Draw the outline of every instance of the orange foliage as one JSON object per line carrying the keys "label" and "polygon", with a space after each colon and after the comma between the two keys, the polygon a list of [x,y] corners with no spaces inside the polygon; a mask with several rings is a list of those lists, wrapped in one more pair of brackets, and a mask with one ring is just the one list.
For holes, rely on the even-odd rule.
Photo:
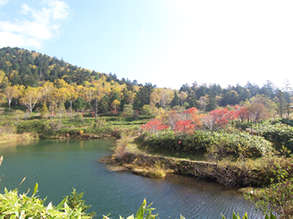
{"label": "orange foliage", "polygon": [[151,120],[147,123],[141,126],[142,129],[147,131],[154,132],[164,130],[168,128],[168,126],[163,124],[160,120],[156,119],[152,119],[154,120]]}

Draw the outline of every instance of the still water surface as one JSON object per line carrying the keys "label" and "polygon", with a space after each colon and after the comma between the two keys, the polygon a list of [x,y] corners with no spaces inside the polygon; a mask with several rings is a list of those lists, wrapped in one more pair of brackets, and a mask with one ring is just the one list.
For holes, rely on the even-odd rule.
{"label": "still water surface", "polygon": [[[125,216],[135,211],[144,198],[152,202],[161,218],[178,218],[181,213],[187,218],[221,218],[220,215],[223,214],[230,217],[233,210],[244,214],[245,210],[253,218],[261,218],[261,214],[256,210],[252,204],[242,198],[242,196],[232,190],[226,189],[216,184],[199,181],[192,178],[175,176],[169,177],[165,180],[147,178],[135,175],[125,172],[112,172],[107,170],[103,164],[97,162],[97,160],[111,153],[110,149],[112,145],[111,141],[98,140],[88,141],[69,141],[65,142],[43,140],[36,143],[24,146],[14,146],[6,147],[0,146],[0,154],[4,155],[4,161],[0,169],[0,186],[2,192],[4,187],[11,188],[18,187],[20,191],[27,191],[28,187],[32,190],[35,183],[39,183],[40,196],[45,197],[49,200],[53,200],[55,204],[72,191],[72,188],[76,188],[78,192],[84,192],[84,197],[87,202],[92,205],[91,210],[95,211],[99,217],[111,213],[112,218],[117,218],[119,214]],[[20,186],[18,184],[24,176],[26,178],[25,182]]]}

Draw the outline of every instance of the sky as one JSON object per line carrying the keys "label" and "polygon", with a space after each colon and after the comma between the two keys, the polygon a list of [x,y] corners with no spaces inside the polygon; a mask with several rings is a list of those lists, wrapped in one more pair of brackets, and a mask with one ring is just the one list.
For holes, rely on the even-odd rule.
{"label": "sky", "polygon": [[199,84],[219,84],[223,86],[239,84],[244,85],[249,81],[261,86],[269,80],[278,87],[283,87],[286,81],[293,85],[293,0],[248,0],[244,1],[234,0],[98,0],[0,0],[0,47],[18,47],[38,51],[64,60],[72,64],[100,72],[109,73],[114,73],[120,78],[126,78],[143,83],[150,82],[160,87],[178,88],[185,83],[191,84],[195,81]]}

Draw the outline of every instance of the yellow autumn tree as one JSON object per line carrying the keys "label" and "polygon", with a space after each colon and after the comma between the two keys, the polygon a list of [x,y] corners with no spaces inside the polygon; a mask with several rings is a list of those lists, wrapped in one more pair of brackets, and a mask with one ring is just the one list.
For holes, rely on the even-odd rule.
{"label": "yellow autumn tree", "polygon": [[174,91],[172,89],[164,88],[155,88],[151,94],[150,99],[151,105],[155,105],[158,104],[162,107],[166,107],[172,100],[174,96]]}
{"label": "yellow autumn tree", "polygon": [[97,116],[98,110],[98,102],[106,95],[107,89],[105,87],[105,82],[101,80],[95,80],[97,81],[93,81],[93,83],[92,83],[94,87],[94,95],[93,99],[95,100],[95,117]]}
{"label": "yellow autumn tree", "polygon": [[58,101],[59,110],[63,112],[64,110],[65,112],[65,107],[64,105],[67,100],[69,100],[70,96],[70,95],[69,91],[67,87],[60,87],[62,88],[57,88],[56,93],[56,98]]}
{"label": "yellow autumn tree", "polygon": [[49,100],[50,96],[51,96],[53,91],[54,91],[54,87],[55,88],[53,83],[48,81],[47,81],[42,84],[42,85],[43,101],[45,105]]}
{"label": "yellow autumn tree", "polygon": [[115,113],[117,113],[117,109],[120,104],[120,101],[116,99],[112,102],[112,104],[111,105],[114,112]]}
{"label": "yellow autumn tree", "polygon": [[24,91],[22,97],[21,95],[20,101],[22,104],[26,106],[30,113],[32,113],[34,108],[36,105],[40,100],[42,96],[42,92],[41,92],[39,87],[27,87]]}
{"label": "yellow autumn tree", "polygon": [[9,111],[11,108],[11,102],[13,98],[16,98],[20,96],[21,95],[20,86],[18,85],[14,85],[16,86],[7,86],[4,90],[4,94],[7,100],[8,105],[9,107]]}
{"label": "yellow autumn tree", "polygon": [[65,87],[66,91],[66,96],[67,94],[66,98],[69,100],[70,106],[70,110],[72,116],[72,109],[73,101],[75,101],[78,97],[79,96],[78,93],[76,84],[69,84],[71,85],[68,85]]}
{"label": "yellow autumn tree", "polygon": [[0,70],[0,87],[1,89],[5,88],[8,84],[8,79],[4,71]]}
{"label": "yellow autumn tree", "polygon": [[95,96],[94,97],[95,92],[95,88],[93,87],[84,87],[83,90],[83,97],[85,101],[89,103],[93,100]]}

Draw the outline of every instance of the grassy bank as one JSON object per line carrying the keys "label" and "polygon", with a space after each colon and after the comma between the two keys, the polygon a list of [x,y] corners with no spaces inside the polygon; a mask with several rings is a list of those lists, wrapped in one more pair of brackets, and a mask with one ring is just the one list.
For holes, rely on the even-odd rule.
{"label": "grassy bank", "polygon": [[179,158],[154,154],[146,153],[143,151],[139,151],[132,146],[132,149],[119,152],[120,156],[115,155],[103,161],[105,163],[112,166],[121,166],[128,170],[132,171],[132,172],[146,176],[152,176],[153,172],[157,172],[161,171],[167,173],[190,176],[216,182],[223,185],[231,187],[261,187],[269,185],[273,182],[279,182],[282,171],[286,171],[289,174],[281,177],[287,178],[293,175],[293,159],[289,158],[285,159],[276,157],[270,157],[260,158],[255,160],[249,159],[242,161],[232,161],[228,160],[216,161],[200,161],[183,158]]}
{"label": "grassy bank", "polygon": [[145,176],[152,177],[154,172],[158,169],[168,173],[184,175],[210,180],[226,186],[241,188],[249,199],[255,201],[264,210],[272,209],[284,218],[289,218],[293,216],[293,185],[292,181],[293,173],[293,160],[292,153],[293,131],[291,123],[287,124],[279,120],[268,121],[241,125],[239,122],[232,124],[227,127],[216,130],[201,129],[190,132],[176,132],[169,129],[160,131],[152,129],[150,131],[137,133],[137,137],[122,136],[120,142],[124,142],[124,145],[118,145],[112,157],[105,162],[110,165],[119,166],[138,174]]}
{"label": "grassy bank", "polygon": [[30,143],[38,140],[38,135],[37,135],[33,133],[23,133],[19,134],[15,133],[5,133],[0,135],[0,147],[3,146],[19,144],[28,144]]}
{"label": "grassy bank", "polygon": [[33,113],[28,116],[24,114],[14,113],[8,113],[0,115],[0,141],[7,142],[11,139],[11,141],[15,141],[22,136],[24,137],[29,135],[38,137],[44,139],[59,139],[70,138],[91,139],[111,137],[119,139],[124,132],[129,132],[139,129],[140,125],[147,121],[141,117],[136,120],[131,120],[117,116],[98,116],[97,118],[91,117],[86,117],[79,113],[70,114],[58,117],[45,118],[41,118],[39,114],[35,114]]}

